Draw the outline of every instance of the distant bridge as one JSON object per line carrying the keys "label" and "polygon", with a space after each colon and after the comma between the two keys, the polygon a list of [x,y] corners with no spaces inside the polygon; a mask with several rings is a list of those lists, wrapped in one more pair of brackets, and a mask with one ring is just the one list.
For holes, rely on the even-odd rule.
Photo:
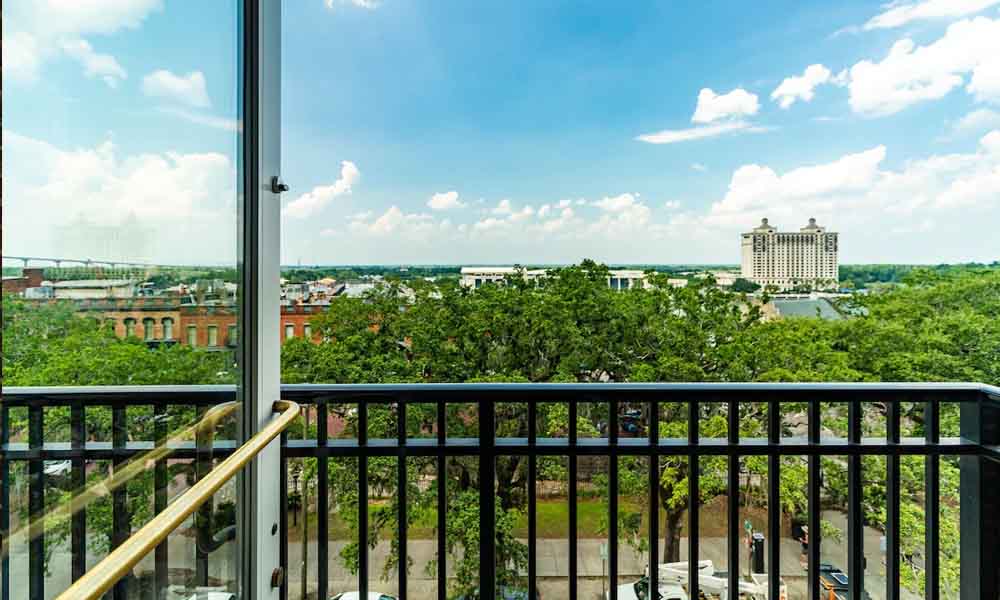
{"label": "distant bridge", "polygon": [[71,258],[3,255],[1,260],[21,262],[23,267],[27,268],[32,263],[51,263],[57,268],[61,268],[64,264],[79,265],[86,267],[108,267],[112,269],[123,268],[151,268],[155,267],[166,268],[187,268],[191,265],[170,265],[136,262],[127,261]]}

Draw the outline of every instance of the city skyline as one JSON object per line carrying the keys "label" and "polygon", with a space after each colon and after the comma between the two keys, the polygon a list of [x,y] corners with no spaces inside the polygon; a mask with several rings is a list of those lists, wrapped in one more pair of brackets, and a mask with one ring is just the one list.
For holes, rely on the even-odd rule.
{"label": "city skyline", "polygon": [[[734,264],[740,260],[736,236],[765,217],[787,229],[812,216],[843,234],[843,263],[933,263],[997,260],[996,243],[975,231],[1000,218],[1000,33],[1000,0],[837,3],[835,7],[776,1],[732,20],[733,7],[633,5],[611,9],[569,3],[511,6],[313,0],[286,4],[283,68],[283,175],[293,188],[282,200],[283,264],[571,264],[588,257],[611,264]],[[200,5],[154,0],[122,0],[66,11],[57,19],[44,17],[46,3],[10,2],[4,18],[4,241],[4,254],[62,255],[101,248],[120,255],[94,258],[182,264],[235,262],[238,134],[235,2]],[[188,45],[172,44],[184,30]]]}

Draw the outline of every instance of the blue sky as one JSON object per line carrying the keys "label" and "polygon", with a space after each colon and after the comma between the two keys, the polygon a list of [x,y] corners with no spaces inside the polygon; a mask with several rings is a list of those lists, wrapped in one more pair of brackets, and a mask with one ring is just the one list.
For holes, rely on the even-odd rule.
{"label": "blue sky", "polygon": [[[283,201],[283,263],[451,263],[570,262],[589,257],[611,262],[737,262],[738,234],[766,217],[783,229],[799,228],[812,216],[842,234],[842,260],[852,262],[927,262],[998,259],[1000,248],[982,226],[1000,219],[1000,130],[1000,43],[1000,0],[915,0],[886,5],[875,2],[759,2],[667,3],[294,0],[283,8],[283,175],[293,188]],[[238,141],[236,2],[95,1],[75,8],[44,2],[4,2],[4,253],[102,253],[163,262],[226,261],[235,254],[235,153]]]}

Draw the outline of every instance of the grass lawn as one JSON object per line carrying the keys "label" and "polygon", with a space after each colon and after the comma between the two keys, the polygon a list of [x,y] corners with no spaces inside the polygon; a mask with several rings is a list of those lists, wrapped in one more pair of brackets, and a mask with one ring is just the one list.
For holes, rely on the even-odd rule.
{"label": "grass lawn", "polygon": [[[537,530],[539,538],[564,538],[568,536],[569,513],[567,500],[557,499],[540,499],[537,503]],[[577,512],[579,538],[597,538],[607,536],[599,530],[603,524],[606,528],[607,505],[604,501],[595,499],[579,499]],[[433,509],[421,512],[415,524],[411,524],[408,534],[408,539],[433,539],[437,520],[437,511]],[[330,539],[348,539],[352,533],[345,522],[336,515],[331,515],[329,523]],[[525,538],[528,532],[527,516],[526,512],[519,516],[515,529],[515,536]],[[288,517],[290,540],[301,541],[301,527],[293,527],[293,514]],[[317,515],[312,512],[309,516],[310,538],[314,538],[317,530]],[[373,503],[368,506],[370,523],[380,505]],[[639,502],[621,501],[621,508],[631,508],[638,506]],[[390,527],[380,533],[384,536],[391,535]],[[642,526],[646,527],[647,521],[644,517]],[[299,519],[301,525],[301,513]]]}

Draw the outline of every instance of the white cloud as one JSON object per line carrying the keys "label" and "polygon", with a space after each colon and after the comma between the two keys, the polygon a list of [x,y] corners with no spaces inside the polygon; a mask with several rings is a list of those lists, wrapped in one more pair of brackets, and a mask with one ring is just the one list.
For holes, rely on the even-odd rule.
{"label": "white cloud", "polygon": [[966,90],[981,101],[1000,101],[1000,20],[977,17],[952,23],[941,38],[926,46],[918,46],[909,38],[897,41],[882,62],[860,61],[850,68],[849,75],[850,105],[855,112],[873,116],[893,114],[911,105],[924,101],[940,99],[964,83],[966,75],[971,73],[972,79]]}
{"label": "white cloud", "polygon": [[510,223],[505,219],[501,219],[494,217],[488,217],[488,218],[478,221],[471,226],[474,231],[489,231],[507,227]]}
{"label": "white cloud", "polygon": [[639,135],[635,140],[653,144],[669,144],[715,137],[738,132],[755,133],[766,132],[767,128],[759,126],[743,121],[731,121],[710,125],[677,130],[664,130],[657,132]]}
{"label": "white cloud", "polygon": [[512,213],[508,218],[511,222],[519,222],[530,218],[534,216],[535,212],[532,206],[526,205],[520,210]]}
{"label": "white cloud", "polygon": [[638,204],[636,197],[630,193],[625,193],[612,197],[605,197],[592,203],[593,205],[606,212],[618,213],[626,211]]}
{"label": "white cloud", "polygon": [[[1000,220],[1000,130],[983,136],[976,152],[936,155],[909,161],[897,170],[883,168],[888,151],[882,145],[826,163],[796,168],[780,174],[770,167],[752,164],[734,170],[727,193],[704,214],[684,213],[674,222],[690,230],[704,232],[724,243],[765,216],[785,231],[799,227],[811,216],[841,232],[841,247],[844,260],[919,261],[991,260],[989,244],[969,239],[968,231],[981,229],[981,223]],[[919,234],[933,229],[938,237],[931,247]],[[885,242],[886,233],[894,235],[892,243]]]}
{"label": "white cloud", "polygon": [[463,208],[467,205],[459,201],[459,196],[458,192],[453,190],[448,192],[436,193],[427,201],[427,206],[433,210],[439,211]]}
{"label": "white cloud", "polygon": [[974,69],[971,80],[966,90],[973,95],[978,102],[988,102],[1000,104],[1000,57],[993,55],[982,62]]}
{"label": "white cloud", "polygon": [[915,21],[932,19],[960,17],[973,14],[995,5],[1000,4],[1000,0],[922,0],[915,2],[893,2],[884,6],[885,11],[873,17],[862,26],[864,30],[895,28],[903,26]]}
{"label": "white cloud", "polygon": [[[996,244],[992,237],[968,234],[1000,220],[1000,130],[984,135],[976,148],[963,153],[931,155],[888,167],[889,148],[879,145],[813,164],[780,169],[764,164],[747,164],[733,170],[727,191],[701,209],[697,201],[658,200],[654,207],[632,192],[597,198],[552,201],[534,209],[509,201],[500,215],[489,212],[469,221],[442,219],[439,214],[410,213],[396,205],[379,214],[349,220],[344,231],[324,241],[325,260],[344,262],[568,262],[590,257],[609,262],[736,262],[739,236],[766,216],[782,230],[797,230],[811,217],[841,234],[841,258],[846,262],[933,262],[996,259]],[[934,231],[934,244],[927,244],[926,231]],[[584,200],[588,208],[576,211],[578,201]]]}
{"label": "white cloud", "polygon": [[308,217],[320,211],[334,199],[340,196],[351,193],[353,186],[360,180],[360,172],[353,162],[344,160],[341,164],[340,176],[333,184],[315,187],[310,191],[298,197],[282,209],[283,216],[301,219]]}
{"label": "white cloud", "polygon": [[491,210],[492,213],[498,215],[508,215],[513,212],[511,200],[507,199],[502,199],[495,208]]}
{"label": "white cloud", "polygon": [[425,235],[436,229],[440,229],[440,223],[435,223],[431,215],[422,213],[406,213],[394,204],[373,221],[357,220],[351,222],[350,228],[354,233],[368,234],[381,237],[391,234],[395,236],[410,237]]}
{"label": "white cloud", "polygon": [[573,209],[567,206],[558,211],[558,215],[552,218],[542,221],[540,225],[542,231],[546,234],[551,234],[567,230],[572,227],[576,219],[576,215]]}
{"label": "white cloud", "polygon": [[211,103],[207,91],[206,79],[202,71],[194,71],[182,76],[163,69],[159,69],[145,76],[142,83],[142,90],[145,95],[153,97],[161,97],[194,107],[203,108],[209,107]]}
{"label": "white cloud", "polygon": [[26,32],[15,32],[9,35],[4,35],[2,41],[2,72],[5,79],[28,83],[34,83],[39,77],[39,70],[42,60],[41,52],[36,37]]}
{"label": "white cloud", "polygon": [[137,29],[150,14],[163,8],[162,0],[35,0],[31,2],[10,3],[4,5],[3,75],[18,83],[31,84],[37,81],[44,63],[59,56],[67,56],[79,62],[88,77],[99,77],[109,83],[124,78],[124,70],[113,56],[95,53],[84,36],[113,34],[124,29]]}
{"label": "white cloud", "polygon": [[878,173],[878,167],[885,157],[887,149],[883,146],[877,146],[866,151],[845,156],[831,163],[796,168],[780,176],[771,168],[755,164],[743,165],[734,172],[724,199],[713,204],[707,217],[709,223],[727,224],[746,223],[747,215],[775,209],[779,206],[791,207],[794,202],[797,211],[801,205],[820,205],[827,202],[830,194],[847,190],[861,190],[871,185]]}
{"label": "white cloud", "polygon": [[760,107],[757,95],[748,92],[741,88],[737,88],[726,94],[716,94],[711,88],[704,88],[699,92],[696,109],[690,121],[697,123],[705,124],[724,119],[737,118],[756,115]]}
{"label": "white cloud", "polygon": [[993,129],[1000,128],[1000,113],[988,108],[979,108],[968,113],[955,122],[952,128],[953,135],[957,136],[981,132]]}
{"label": "white cloud", "polygon": [[194,112],[174,107],[159,107],[157,110],[161,113],[177,117],[195,124],[211,128],[234,132],[242,131],[242,120]]}
{"label": "white cloud", "polygon": [[[112,142],[105,141],[92,148],[64,149],[5,129],[3,133],[4,167],[19,176],[3,178],[4,219],[19,226],[4,229],[4,249],[25,253],[66,251],[104,259],[155,261],[171,264],[199,261],[205,264],[217,264],[235,259],[235,170],[231,160],[224,154],[163,152],[123,156]],[[114,239],[86,239],[94,236],[107,238],[108,226],[121,233]],[[129,241],[131,231],[143,231],[142,239]],[[185,243],[177,244],[179,231],[183,231]]]}
{"label": "white cloud", "polygon": [[356,213],[347,216],[347,219],[353,221],[364,221],[370,219],[374,216],[374,212],[370,210],[367,210]]}
{"label": "white cloud", "polygon": [[325,0],[326,7],[333,10],[337,4],[349,4],[356,7],[372,10],[378,8],[380,2],[377,0]]}
{"label": "white cloud", "polygon": [[831,78],[831,71],[821,64],[814,64],[807,67],[801,76],[794,76],[784,79],[781,83],[771,94],[771,99],[777,102],[781,108],[788,109],[798,100],[805,102],[811,101],[815,94],[814,90],[817,86],[829,82]]}
{"label": "white cloud", "polygon": [[69,56],[80,63],[84,68],[84,75],[90,78],[100,77],[108,86],[113,88],[117,87],[118,82],[127,78],[126,72],[112,55],[96,53],[87,41],[82,39],[74,39],[72,40],[64,40],[61,44],[62,50]]}
{"label": "white cloud", "polygon": [[597,220],[589,225],[588,229],[592,232],[606,235],[612,233],[630,231],[644,228],[650,223],[652,212],[650,208],[638,199],[636,194],[624,193],[617,196],[603,198],[592,203],[604,212]]}
{"label": "white cloud", "polygon": [[708,167],[704,164],[695,162],[690,165],[690,169],[700,172],[706,172],[708,171]]}

